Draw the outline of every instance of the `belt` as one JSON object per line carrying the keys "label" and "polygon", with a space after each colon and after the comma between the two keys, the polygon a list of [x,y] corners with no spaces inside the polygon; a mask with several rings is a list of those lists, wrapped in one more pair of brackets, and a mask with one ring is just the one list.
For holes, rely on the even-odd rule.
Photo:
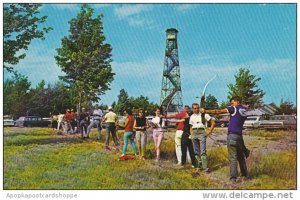
{"label": "belt", "polygon": [[206,128],[192,128],[192,130],[204,130]]}
{"label": "belt", "polygon": [[234,132],[228,132],[228,135],[231,134],[242,136],[242,133]]}

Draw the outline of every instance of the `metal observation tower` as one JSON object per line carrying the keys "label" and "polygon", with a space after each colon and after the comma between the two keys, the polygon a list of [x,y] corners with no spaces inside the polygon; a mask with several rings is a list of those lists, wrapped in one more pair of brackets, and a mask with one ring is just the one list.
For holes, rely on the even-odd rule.
{"label": "metal observation tower", "polygon": [[166,44],[164,64],[162,83],[160,103],[164,113],[167,109],[168,112],[179,112],[183,106],[182,99],[181,83],[180,76],[180,70],[178,52],[178,48],[177,37],[178,31],[174,28],[170,28],[166,30]]}

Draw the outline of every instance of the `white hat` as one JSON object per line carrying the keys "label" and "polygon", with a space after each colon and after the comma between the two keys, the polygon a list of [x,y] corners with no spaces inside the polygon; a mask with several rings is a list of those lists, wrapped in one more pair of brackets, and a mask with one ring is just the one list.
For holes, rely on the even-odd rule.
{"label": "white hat", "polygon": [[109,105],[108,110],[112,110],[112,107],[110,106]]}

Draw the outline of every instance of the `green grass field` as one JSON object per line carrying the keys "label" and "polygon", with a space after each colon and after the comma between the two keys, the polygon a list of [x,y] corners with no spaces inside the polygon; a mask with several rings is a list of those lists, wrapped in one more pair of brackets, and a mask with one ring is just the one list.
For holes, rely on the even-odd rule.
{"label": "green grass field", "polygon": [[[232,185],[228,180],[229,173],[226,146],[214,147],[208,143],[209,168],[213,171],[208,175],[188,165],[184,168],[178,168],[175,164],[174,142],[173,138],[174,132],[169,132],[162,144],[162,161],[158,163],[154,162],[154,149],[152,137],[148,137],[147,160],[117,161],[120,152],[104,151],[104,141],[97,142],[95,129],[92,133],[91,139],[85,140],[80,139],[79,135],[74,136],[57,134],[54,130],[46,128],[4,128],[4,189],[73,189],[77,190],[84,189],[154,189],[296,189],[296,147],[278,149],[265,151],[264,148],[276,146],[275,142],[285,142],[287,137],[291,140],[296,140],[295,133],[288,133],[283,131],[278,133],[259,132],[253,131],[245,137],[246,143],[253,152],[247,162],[249,169],[249,180],[241,180]],[[224,136],[227,129],[218,129],[217,133]],[[122,132],[119,130],[119,138],[122,139]],[[130,146],[128,152],[132,151]],[[102,134],[104,139],[104,131]]]}

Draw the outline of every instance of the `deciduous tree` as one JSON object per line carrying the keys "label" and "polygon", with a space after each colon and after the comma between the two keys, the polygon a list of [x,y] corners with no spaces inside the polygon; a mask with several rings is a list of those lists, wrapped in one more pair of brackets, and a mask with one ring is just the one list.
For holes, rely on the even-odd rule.
{"label": "deciduous tree", "polygon": [[74,18],[69,22],[70,26],[70,35],[63,38],[61,42],[61,48],[56,49],[58,54],[55,58],[59,66],[66,75],[59,77],[64,81],[74,88],[77,92],[76,98],[77,105],[77,109],[80,110],[81,102],[85,100],[94,102],[99,100],[99,95],[104,94],[109,88],[110,84],[113,80],[114,73],[112,72],[111,61],[112,63],[111,55],[112,49],[110,44],[105,43],[105,37],[103,31],[102,14],[97,15],[94,19],[94,10],[87,5],[83,5],[76,18]]}
{"label": "deciduous tree", "polygon": [[219,108],[218,101],[213,95],[209,94],[206,98],[204,105],[205,108],[208,109],[217,109]]}
{"label": "deciduous tree", "polygon": [[297,109],[292,102],[291,102],[287,100],[283,101],[285,100],[281,99],[281,102],[278,110],[276,114],[287,114],[285,115],[297,114]]}
{"label": "deciduous tree", "polygon": [[230,84],[228,85],[229,91],[228,99],[229,99],[234,96],[239,96],[241,99],[241,103],[249,105],[250,108],[256,108],[260,106],[263,102],[263,97],[265,93],[264,91],[258,88],[258,82],[262,79],[252,74],[251,74],[249,69],[241,68],[240,68],[238,73],[234,76],[235,78],[235,82],[234,84]]}
{"label": "deciduous tree", "polygon": [[46,27],[40,28],[39,26],[47,20],[47,16],[39,16],[39,9],[42,4],[19,4],[13,3],[15,4],[4,4],[3,13],[3,36],[4,40],[3,47],[3,56],[4,68],[11,72],[14,70],[12,65],[18,64],[20,59],[25,58],[26,54],[24,51],[22,53],[18,54],[20,50],[26,50],[33,39],[45,39],[45,33],[52,29],[52,27]]}

